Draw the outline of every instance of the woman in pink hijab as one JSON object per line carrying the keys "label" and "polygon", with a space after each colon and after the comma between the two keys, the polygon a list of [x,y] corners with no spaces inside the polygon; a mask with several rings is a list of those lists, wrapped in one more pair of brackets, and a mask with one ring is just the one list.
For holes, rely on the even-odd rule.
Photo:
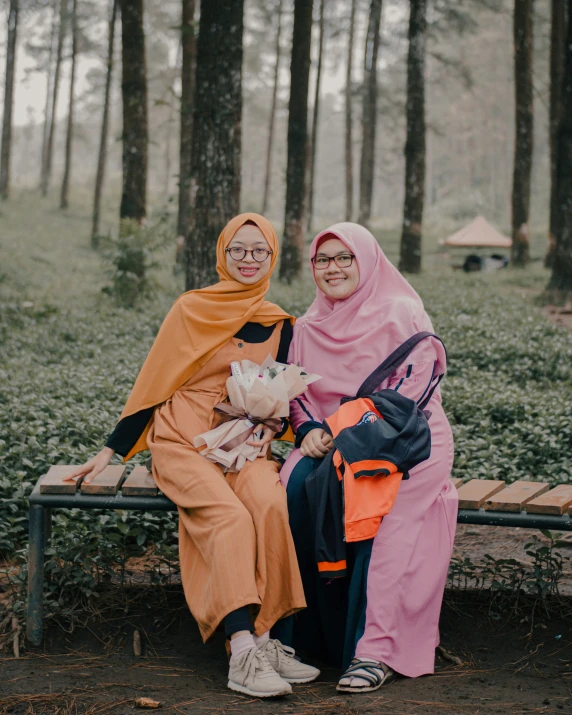
{"label": "woman in pink hijab", "polygon": [[[306,477],[333,446],[330,435],[322,429],[322,421],[338,409],[342,396],[354,396],[364,379],[407,339],[421,331],[434,331],[420,297],[385,256],[372,234],[360,225],[341,222],[318,234],[309,248],[317,296],[305,315],[296,322],[288,360],[324,377],[291,405],[291,418],[297,445],[282,469],[281,478],[287,489],[291,525],[302,575],[308,608],[295,617],[290,635],[296,647],[343,666],[345,670],[337,688],[346,692],[371,692],[398,675],[415,677],[434,672],[435,649],[439,642],[438,621],[456,527],[457,494],[449,477],[453,461],[453,438],[437,386],[429,402],[432,448],[430,458],[410,471],[410,479],[402,483],[393,509],[383,520],[374,539],[348,545],[348,578],[327,582],[319,578],[314,556],[311,519],[304,486]],[[446,369],[446,353],[440,341],[428,337],[416,347],[404,363],[380,388],[390,388],[420,403]]]}

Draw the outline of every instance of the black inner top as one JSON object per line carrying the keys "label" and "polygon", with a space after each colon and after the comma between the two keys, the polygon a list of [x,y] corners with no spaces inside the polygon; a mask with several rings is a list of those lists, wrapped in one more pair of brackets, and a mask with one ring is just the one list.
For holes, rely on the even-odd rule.
{"label": "black inner top", "polygon": [[[120,420],[108,439],[105,446],[109,447],[122,456],[127,455],[137,441],[152,417],[154,406],[135,413]],[[235,334],[235,338],[250,344],[262,343],[269,339],[276,325],[264,326],[258,323],[248,322]],[[279,362],[286,363],[293,332],[291,322],[285,319],[281,332],[279,347],[276,359]]]}

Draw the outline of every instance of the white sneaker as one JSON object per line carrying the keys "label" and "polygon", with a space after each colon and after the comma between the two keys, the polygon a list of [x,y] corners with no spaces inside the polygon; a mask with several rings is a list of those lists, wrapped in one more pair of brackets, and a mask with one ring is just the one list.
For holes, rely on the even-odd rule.
{"label": "white sneaker", "polygon": [[293,693],[292,689],[288,682],[281,678],[276,671],[272,668],[262,650],[256,647],[252,647],[239,655],[230,659],[228,687],[232,690],[256,697],[274,697]]}
{"label": "white sneaker", "polygon": [[284,680],[289,683],[307,683],[313,681],[320,675],[320,671],[314,667],[303,663],[296,659],[294,649],[283,645],[278,639],[269,639],[264,643],[259,646],[259,650],[264,653],[271,666],[279,675]]}

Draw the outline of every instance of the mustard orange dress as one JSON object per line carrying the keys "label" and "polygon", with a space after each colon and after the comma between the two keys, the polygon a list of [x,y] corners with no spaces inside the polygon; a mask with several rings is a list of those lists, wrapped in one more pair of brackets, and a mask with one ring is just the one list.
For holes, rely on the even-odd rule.
{"label": "mustard orange dress", "polygon": [[221,467],[205,459],[193,446],[193,438],[218,425],[218,417],[212,408],[227,397],[226,382],[231,361],[247,359],[260,364],[269,354],[276,358],[283,321],[279,321],[267,342],[247,343],[233,337],[167,400],[156,408],[146,440],[152,456],[154,478],[162,492],[179,506],[179,545],[181,576],[187,602],[205,641],[211,636],[224,617],[233,610],[251,604],[256,635],[264,633],[279,619],[305,607],[304,594],[289,524],[285,490],[279,479],[279,464],[264,457],[247,463],[240,472],[223,474]]}

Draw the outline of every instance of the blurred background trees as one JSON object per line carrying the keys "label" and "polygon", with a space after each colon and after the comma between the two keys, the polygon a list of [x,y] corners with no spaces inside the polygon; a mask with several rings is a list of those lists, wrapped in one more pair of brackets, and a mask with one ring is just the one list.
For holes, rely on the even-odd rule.
{"label": "blurred background trees", "polygon": [[6,200],[11,188],[40,191],[51,202],[55,177],[61,180],[60,206],[93,200],[92,237],[118,229],[112,214],[140,221],[159,208],[171,211],[181,261],[185,242],[187,287],[194,287],[214,280],[213,244],[226,218],[240,210],[264,210],[284,236],[280,277],[290,282],[300,273],[308,231],[342,220],[358,220],[376,230],[401,228],[400,267],[408,273],[422,269],[423,225],[444,233],[480,213],[513,235],[513,264],[527,265],[531,230],[547,235],[547,265],[554,266],[554,253],[566,243],[568,163],[557,169],[567,141],[565,40],[570,26],[568,0],[409,0],[246,0],[239,2],[180,0],[0,0],[4,21],[0,37],[3,65],[3,98],[0,193]]}

